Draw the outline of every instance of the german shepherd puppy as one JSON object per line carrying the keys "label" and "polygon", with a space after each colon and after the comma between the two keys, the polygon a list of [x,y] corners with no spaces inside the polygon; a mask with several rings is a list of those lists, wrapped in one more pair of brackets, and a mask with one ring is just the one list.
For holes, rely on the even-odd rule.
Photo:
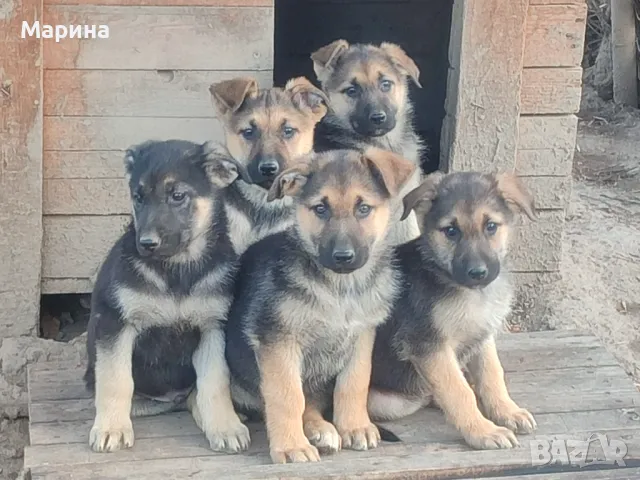
{"label": "german shepherd puppy", "polygon": [[[390,203],[414,172],[416,165],[388,151],[371,149],[363,153],[352,150],[337,150],[311,156],[308,162],[283,171],[270,188],[269,201],[287,196],[295,198],[295,226],[253,244],[242,257],[233,304],[229,315],[226,353],[232,374],[232,395],[239,408],[257,411],[265,416],[272,460],[276,463],[319,461],[318,449],[337,452],[341,447],[362,450],[376,447],[380,438],[378,428],[370,422],[367,412],[367,397],[375,329],[387,316],[399,285],[390,262],[392,247],[388,239]],[[333,425],[323,419],[323,411],[333,406]]]}
{"label": "german shepherd puppy", "polygon": [[[249,432],[234,411],[230,395],[228,369],[225,361],[223,325],[232,299],[232,287],[238,263],[228,235],[228,224],[219,192],[242,174],[244,168],[216,151],[211,144],[200,145],[184,141],[148,141],[129,149],[125,157],[125,166],[132,202],[132,223],[111,250],[99,271],[93,293],[87,345],[89,362],[85,377],[87,387],[95,393],[96,415],[89,442],[92,449],[99,452],[131,447],[135,441],[130,415],[158,413],[183,400],[196,385],[194,415],[214,450],[234,452],[248,448]],[[132,410],[133,393],[153,400],[134,402]]]}
{"label": "german shepherd puppy", "polygon": [[225,190],[223,199],[229,223],[229,233],[234,250],[240,254],[252,243],[270,234],[282,231],[292,224],[292,204],[290,198],[267,202],[268,190],[279,173],[294,164],[298,158],[312,152],[315,125],[326,115],[328,101],[324,93],[303,77],[291,79],[283,88],[259,89],[255,78],[235,78],[211,85],[210,90],[218,117],[223,123],[227,148],[231,157],[247,169],[249,180],[240,179]]}
{"label": "german shepherd puppy", "polygon": [[[403,288],[387,322],[379,326],[374,352],[369,409],[372,418],[391,419],[411,414],[434,399],[449,420],[462,434],[469,445],[478,449],[509,448],[518,445],[514,432],[529,433],[537,427],[533,416],[514,402],[508,394],[494,339],[510,309],[513,292],[503,265],[508,249],[508,239],[517,214],[522,211],[531,219],[535,218],[534,201],[516,176],[509,174],[456,173],[447,175],[437,172],[427,177],[422,185],[408,194],[404,200],[404,216],[414,209],[420,221],[422,233],[419,238],[395,249]],[[462,368],[467,369],[475,394],[463,375]],[[476,394],[482,411],[477,407]]]}
{"label": "german shepherd puppy", "polygon": [[[367,44],[350,44],[345,40],[336,40],[311,54],[315,74],[330,102],[330,111],[316,128],[315,147],[317,151],[339,148],[349,148],[362,149],[371,146],[387,149],[419,165],[426,148],[413,127],[413,110],[409,95],[409,80],[421,88],[418,67],[400,46],[390,43],[383,43],[378,46]],[[411,214],[404,222],[394,224],[394,243],[400,244],[413,239],[420,234],[415,214]],[[393,219],[398,220],[402,214],[401,198],[409,191],[419,185],[421,178],[421,171],[419,167],[399,197]]]}

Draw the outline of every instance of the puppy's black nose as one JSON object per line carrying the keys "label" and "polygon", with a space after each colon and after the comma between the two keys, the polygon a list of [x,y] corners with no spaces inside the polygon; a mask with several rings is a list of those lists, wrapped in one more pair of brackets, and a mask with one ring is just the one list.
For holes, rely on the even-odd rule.
{"label": "puppy's black nose", "polygon": [[278,162],[274,160],[266,160],[262,162],[258,166],[259,171],[262,175],[266,177],[270,177],[274,176],[278,172],[279,168]]}
{"label": "puppy's black nose", "polygon": [[352,263],[355,257],[355,252],[352,250],[337,250],[333,252],[333,257],[334,261],[338,264],[348,264]]}
{"label": "puppy's black nose", "polygon": [[152,252],[159,246],[159,242],[157,238],[151,237],[144,237],[140,238],[139,243],[140,247],[146,251],[151,252]]}
{"label": "puppy's black nose", "polygon": [[473,267],[475,268],[471,268],[468,272],[468,275],[471,279],[476,280],[482,280],[487,277],[488,271],[485,267]]}
{"label": "puppy's black nose", "polygon": [[381,111],[379,112],[375,112],[370,115],[369,119],[372,123],[376,125],[380,125],[385,122],[385,121],[387,117],[385,113]]}

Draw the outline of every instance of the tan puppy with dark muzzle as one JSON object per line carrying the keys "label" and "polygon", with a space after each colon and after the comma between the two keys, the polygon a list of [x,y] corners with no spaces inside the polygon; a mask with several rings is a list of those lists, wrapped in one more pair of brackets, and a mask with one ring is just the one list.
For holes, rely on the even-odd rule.
{"label": "tan puppy with dark muzzle", "polygon": [[284,88],[259,89],[255,78],[242,77],[214,84],[210,88],[214,106],[224,127],[226,148],[233,159],[245,167],[250,181],[240,179],[227,188],[224,195],[225,210],[229,221],[229,234],[236,253],[241,254],[249,245],[266,236],[284,230],[292,224],[291,198],[267,202],[267,193],[275,177],[285,169],[293,166],[300,157],[312,152],[315,125],[323,118],[327,111],[327,99],[323,92],[316,88],[304,77],[295,78],[288,81]]}
{"label": "tan puppy with dark muzzle", "polygon": [[[419,166],[427,149],[413,127],[413,109],[409,94],[409,81],[421,88],[419,80],[420,73],[416,64],[401,47],[395,44],[384,42],[379,45],[363,44],[350,44],[345,40],[337,40],[313,52],[311,57],[316,75],[329,100],[330,111],[323,119],[316,130],[314,149],[319,152],[339,148],[352,148],[360,150],[370,147],[386,148]],[[421,172],[419,167],[399,198],[393,214],[394,225],[391,234],[395,245],[417,238],[419,232],[418,224],[413,212],[405,221],[399,222],[402,212],[401,197],[420,184]]]}
{"label": "tan puppy with dark muzzle", "polygon": [[[533,199],[516,176],[511,174],[458,173],[446,175],[436,172],[428,177],[423,184],[404,198],[405,215],[416,210],[423,234],[417,239],[395,249],[403,289],[387,322],[379,327],[376,338],[369,406],[371,418],[392,419],[411,414],[434,399],[449,420],[462,434],[469,445],[479,449],[510,448],[518,444],[514,432],[529,433],[535,429],[536,422],[530,413],[516,404],[508,394],[494,338],[510,311],[513,290],[504,267],[510,234],[519,211],[533,219],[535,215]],[[468,370],[473,390],[463,375],[463,367]]]}
{"label": "tan puppy with dark muzzle", "polygon": [[[364,450],[376,447],[381,435],[367,414],[367,398],[375,329],[387,316],[399,287],[391,261],[392,246],[388,238],[390,203],[414,172],[416,166],[388,151],[371,149],[363,153],[352,150],[338,150],[312,156],[308,162],[284,171],[271,187],[270,198],[274,200],[287,196],[295,199],[295,224],[290,230],[265,238],[251,246],[242,257],[235,290],[236,296],[228,317],[226,354],[232,373],[232,397],[238,408],[261,412],[265,415],[272,461],[277,463],[319,461],[318,451],[335,451],[341,448]],[[333,423],[323,417],[329,407],[333,407]]]}

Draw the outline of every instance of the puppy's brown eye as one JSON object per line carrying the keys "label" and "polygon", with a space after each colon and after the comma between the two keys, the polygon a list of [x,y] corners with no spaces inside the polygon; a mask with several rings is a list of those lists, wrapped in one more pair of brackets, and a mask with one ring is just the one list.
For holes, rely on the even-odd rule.
{"label": "puppy's brown eye", "polygon": [[170,198],[172,203],[174,204],[178,204],[182,203],[185,199],[187,195],[183,192],[179,192],[177,191],[172,193]]}
{"label": "puppy's brown eye", "polygon": [[498,226],[495,222],[488,222],[485,227],[486,232],[490,235],[494,235],[497,232]]}
{"label": "puppy's brown eye", "polygon": [[343,94],[344,93],[349,97],[354,98],[358,95],[359,91],[358,87],[352,85],[343,90]]}
{"label": "puppy's brown eye", "polygon": [[316,205],[311,208],[318,217],[323,218],[327,216],[329,211],[329,210],[326,205],[322,204],[317,204],[319,205]]}
{"label": "puppy's brown eye", "polygon": [[247,128],[246,128],[240,131],[240,133],[245,139],[249,140],[253,138],[255,134],[255,129],[251,127]]}
{"label": "puppy's brown eye", "polygon": [[380,82],[380,90],[385,93],[390,91],[392,86],[393,85],[391,81],[387,80],[382,80],[384,81]]}
{"label": "puppy's brown eye", "polygon": [[360,204],[357,208],[357,213],[359,217],[367,217],[371,212],[372,211],[372,207],[368,205],[364,204]]}
{"label": "puppy's brown eye", "polygon": [[455,239],[460,235],[460,231],[457,227],[453,226],[449,226],[442,229],[442,230],[446,237],[450,239]]}

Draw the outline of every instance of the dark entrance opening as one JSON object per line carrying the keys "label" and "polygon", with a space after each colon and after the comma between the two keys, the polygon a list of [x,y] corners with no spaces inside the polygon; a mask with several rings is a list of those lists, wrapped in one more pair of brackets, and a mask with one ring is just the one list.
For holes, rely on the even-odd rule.
{"label": "dark entrance opening", "polygon": [[441,129],[445,114],[445,102],[449,64],[448,53],[452,19],[452,0],[275,0],[275,42],[274,83],[280,87],[291,77],[303,75],[316,83],[310,53],[336,39],[342,38],[352,43],[371,43],[378,44],[385,41],[399,44],[414,60],[420,68],[422,89],[411,86],[411,98],[414,104],[416,128],[428,145],[430,152],[423,168],[427,172],[438,170],[439,162]]}

